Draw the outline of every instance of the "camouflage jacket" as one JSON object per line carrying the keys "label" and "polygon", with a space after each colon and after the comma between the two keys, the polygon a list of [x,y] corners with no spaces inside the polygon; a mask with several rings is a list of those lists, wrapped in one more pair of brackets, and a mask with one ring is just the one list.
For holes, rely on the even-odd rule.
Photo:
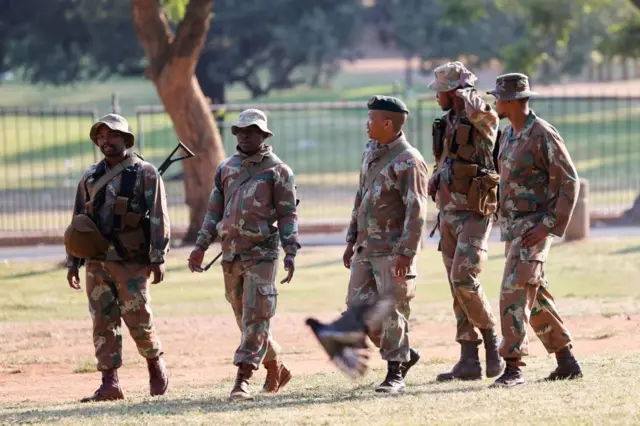
{"label": "camouflage jacket", "polygon": [[433,175],[439,174],[440,180],[435,203],[440,210],[461,211],[469,210],[467,204],[467,194],[460,192],[460,187],[468,191],[471,181],[471,176],[454,176],[454,162],[446,159],[450,151],[455,130],[462,118],[468,119],[474,127],[471,133],[473,148],[468,162],[476,164],[486,169],[494,169],[493,158],[493,150],[499,127],[499,119],[494,109],[488,104],[483,99],[474,88],[457,89],[457,94],[464,102],[465,107],[461,114],[455,117],[452,110],[443,115],[446,125],[443,155],[436,160],[437,164]]}
{"label": "camouflage jacket", "polygon": [[559,237],[563,236],[576,203],[579,184],[577,172],[562,138],[554,127],[544,120],[537,117],[532,110],[524,126],[519,133],[515,134],[510,124],[506,127],[502,137],[499,157],[500,169],[500,202],[502,241],[512,241],[537,224],[542,223],[550,229],[550,234]]}
{"label": "camouflage jacket", "polygon": [[410,149],[400,154],[388,165],[382,169],[364,196],[362,194],[368,171],[374,167],[378,160],[397,144],[406,140],[403,132],[397,140],[385,146],[373,141],[369,142],[363,155],[359,188],[356,194],[351,222],[346,237],[347,242],[352,243],[366,255],[377,255],[400,254],[412,257],[417,253],[426,217],[427,202],[428,170],[425,162],[418,150]]}
{"label": "camouflage jacket", "polygon": [[[135,169],[136,175],[129,211],[145,216],[149,211],[149,234],[150,244],[149,259],[151,263],[163,263],[165,255],[169,252],[170,226],[164,182],[155,166],[143,160],[136,165],[130,166],[128,170]],[[104,160],[90,166],[84,173],[77,187],[73,211],[73,216],[87,212],[93,218],[102,234],[108,238],[113,233],[114,211],[114,203],[120,192],[122,180],[124,172],[119,174],[105,185],[96,197],[96,201],[85,211],[85,204],[90,200],[88,188],[109,170]],[[67,254],[66,266],[80,265],[80,260]],[[115,249],[112,242],[108,251],[115,253]]]}
{"label": "camouflage jacket", "polygon": [[[280,241],[286,254],[296,255],[299,248],[296,196],[293,171],[285,164],[280,164],[257,173],[254,177],[237,188],[226,205],[224,193],[245,168],[260,162],[272,153],[272,146],[266,145],[257,153],[249,156],[239,150],[232,156],[218,166],[215,177],[215,184],[211,194],[206,215],[197,240],[196,245],[206,250],[216,237],[220,236],[223,253],[223,259],[231,261],[237,254],[242,260],[257,259],[274,259],[278,257],[279,243]],[[277,220],[277,228],[273,225]]]}

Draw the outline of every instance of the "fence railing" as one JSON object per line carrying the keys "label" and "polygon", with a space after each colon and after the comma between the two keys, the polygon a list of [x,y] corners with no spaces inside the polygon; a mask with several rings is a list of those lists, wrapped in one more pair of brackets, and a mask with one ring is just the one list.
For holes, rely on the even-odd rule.
{"label": "fence railing", "polygon": [[[62,230],[67,225],[77,183],[84,169],[99,158],[99,153],[88,137],[89,127],[97,118],[96,111],[89,109],[30,109],[0,108],[0,231]],[[320,102],[314,103],[244,104],[212,105],[211,110],[219,125],[225,150],[228,155],[235,151],[235,139],[229,130],[241,110],[255,106],[269,113],[269,126],[275,136],[268,141],[282,159],[293,168],[300,196],[300,221],[306,223],[347,224],[358,180],[358,172],[366,137],[367,108],[365,102]],[[531,101],[535,112],[556,127],[564,139],[581,176],[590,179],[590,205],[593,212],[615,214],[629,208],[640,190],[640,97],[540,97]],[[137,137],[136,151],[157,166],[174,147],[177,139],[171,121],[162,106],[140,106],[135,117],[128,117]],[[405,129],[409,139],[422,152],[431,170],[431,121],[443,113],[432,96],[410,102],[411,113]],[[175,227],[186,227],[189,213],[184,203],[184,188],[181,176],[181,164],[176,164],[165,176],[171,219]]]}

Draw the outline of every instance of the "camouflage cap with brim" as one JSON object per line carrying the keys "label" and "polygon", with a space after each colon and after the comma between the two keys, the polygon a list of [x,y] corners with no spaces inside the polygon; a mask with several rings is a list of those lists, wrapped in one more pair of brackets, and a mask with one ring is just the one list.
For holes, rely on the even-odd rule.
{"label": "camouflage cap with brim", "polygon": [[101,117],[99,121],[92,125],[90,132],[90,138],[97,146],[97,137],[98,129],[103,125],[107,126],[109,129],[120,132],[124,135],[126,149],[133,147],[135,140],[135,136],[130,130],[127,120],[122,116],[115,114],[108,114],[102,117]]}
{"label": "camouflage cap with brim", "polygon": [[397,98],[389,96],[376,95],[369,100],[367,105],[369,110],[375,110],[392,112],[409,114],[409,110],[405,103],[401,100]]}
{"label": "camouflage cap with brim", "polygon": [[268,129],[267,124],[267,118],[266,114],[262,111],[258,109],[248,109],[241,112],[239,116],[238,121],[233,124],[231,128],[232,135],[236,135],[239,128],[243,128],[248,127],[254,125],[256,126],[269,137],[274,136],[273,132]]}
{"label": "camouflage cap with brim", "polygon": [[517,73],[509,73],[497,77],[496,82],[496,86],[493,90],[486,92],[499,100],[514,100],[527,98],[537,96],[540,94],[530,90],[529,79],[525,74]]}
{"label": "camouflage cap with brim", "polygon": [[447,63],[438,67],[434,71],[434,78],[428,85],[429,89],[439,92],[445,92],[453,90],[463,86],[474,86],[478,78],[459,61]]}

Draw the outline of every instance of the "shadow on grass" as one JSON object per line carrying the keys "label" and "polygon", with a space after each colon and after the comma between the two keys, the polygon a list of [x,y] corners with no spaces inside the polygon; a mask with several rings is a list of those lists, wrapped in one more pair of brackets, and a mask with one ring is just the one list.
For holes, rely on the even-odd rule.
{"label": "shadow on grass", "polygon": [[142,415],[151,416],[181,416],[191,412],[214,413],[245,412],[267,408],[270,410],[294,407],[302,408],[325,404],[333,404],[345,402],[357,402],[378,399],[400,398],[404,395],[409,396],[483,391],[485,389],[475,387],[471,388],[462,386],[454,388],[438,389],[438,386],[431,386],[427,389],[411,389],[399,395],[378,394],[373,391],[374,384],[368,383],[349,389],[343,389],[319,395],[312,389],[298,391],[276,396],[262,396],[256,393],[254,400],[239,402],[231,402],[225,397],[208,397],[147,400],[132,404],[125,404],[120,402],[100,403],[95,403],[62,409],[50,409],[39,410],[34,407],[20,409],[11,414],[0,415],[0,423],[5,424],[18,421],[22,423],[39,422],[47,423],[58,420],[78,418],[78,421],[89,418],[124,417],[129,418]]}
{"label": "shadow on grass", "polygon": [[[17,273],[10,275],[5,276],[1,279],[18,279],[36,276],[64,270],[66,268],[57,265],[45,270],[31,270]],[[25,268],[29,266],[25,265]]]}
{"label": "shadow on grass", "polygon": [[640,245],[634,247],[630,247],[612,252],[609,254],[615,254],[620,255],[631,254],[640,253]]}

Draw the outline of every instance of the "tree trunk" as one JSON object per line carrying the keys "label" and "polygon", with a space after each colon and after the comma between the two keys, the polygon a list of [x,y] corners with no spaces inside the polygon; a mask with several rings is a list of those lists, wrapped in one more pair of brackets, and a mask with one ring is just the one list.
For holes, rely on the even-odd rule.
{"label": "tree trunk", "polygon": [[214,171],[225,156],[220,134],[198,82],[194,74],[196,65],[209,25],[214,0],[190,0],[184,18],[180,24],[176,36],[172,34],[165,15],[157,0],[132,0],[132,15],[138,38],[150,63],[145,73],[154,84],[166,110],[172,120],[177,137],[194,152],[195,156],[184,161],[183,165],[186,203],[189,208],[189,226],[182,243],[193,243],[202,224],[214,179]]}

